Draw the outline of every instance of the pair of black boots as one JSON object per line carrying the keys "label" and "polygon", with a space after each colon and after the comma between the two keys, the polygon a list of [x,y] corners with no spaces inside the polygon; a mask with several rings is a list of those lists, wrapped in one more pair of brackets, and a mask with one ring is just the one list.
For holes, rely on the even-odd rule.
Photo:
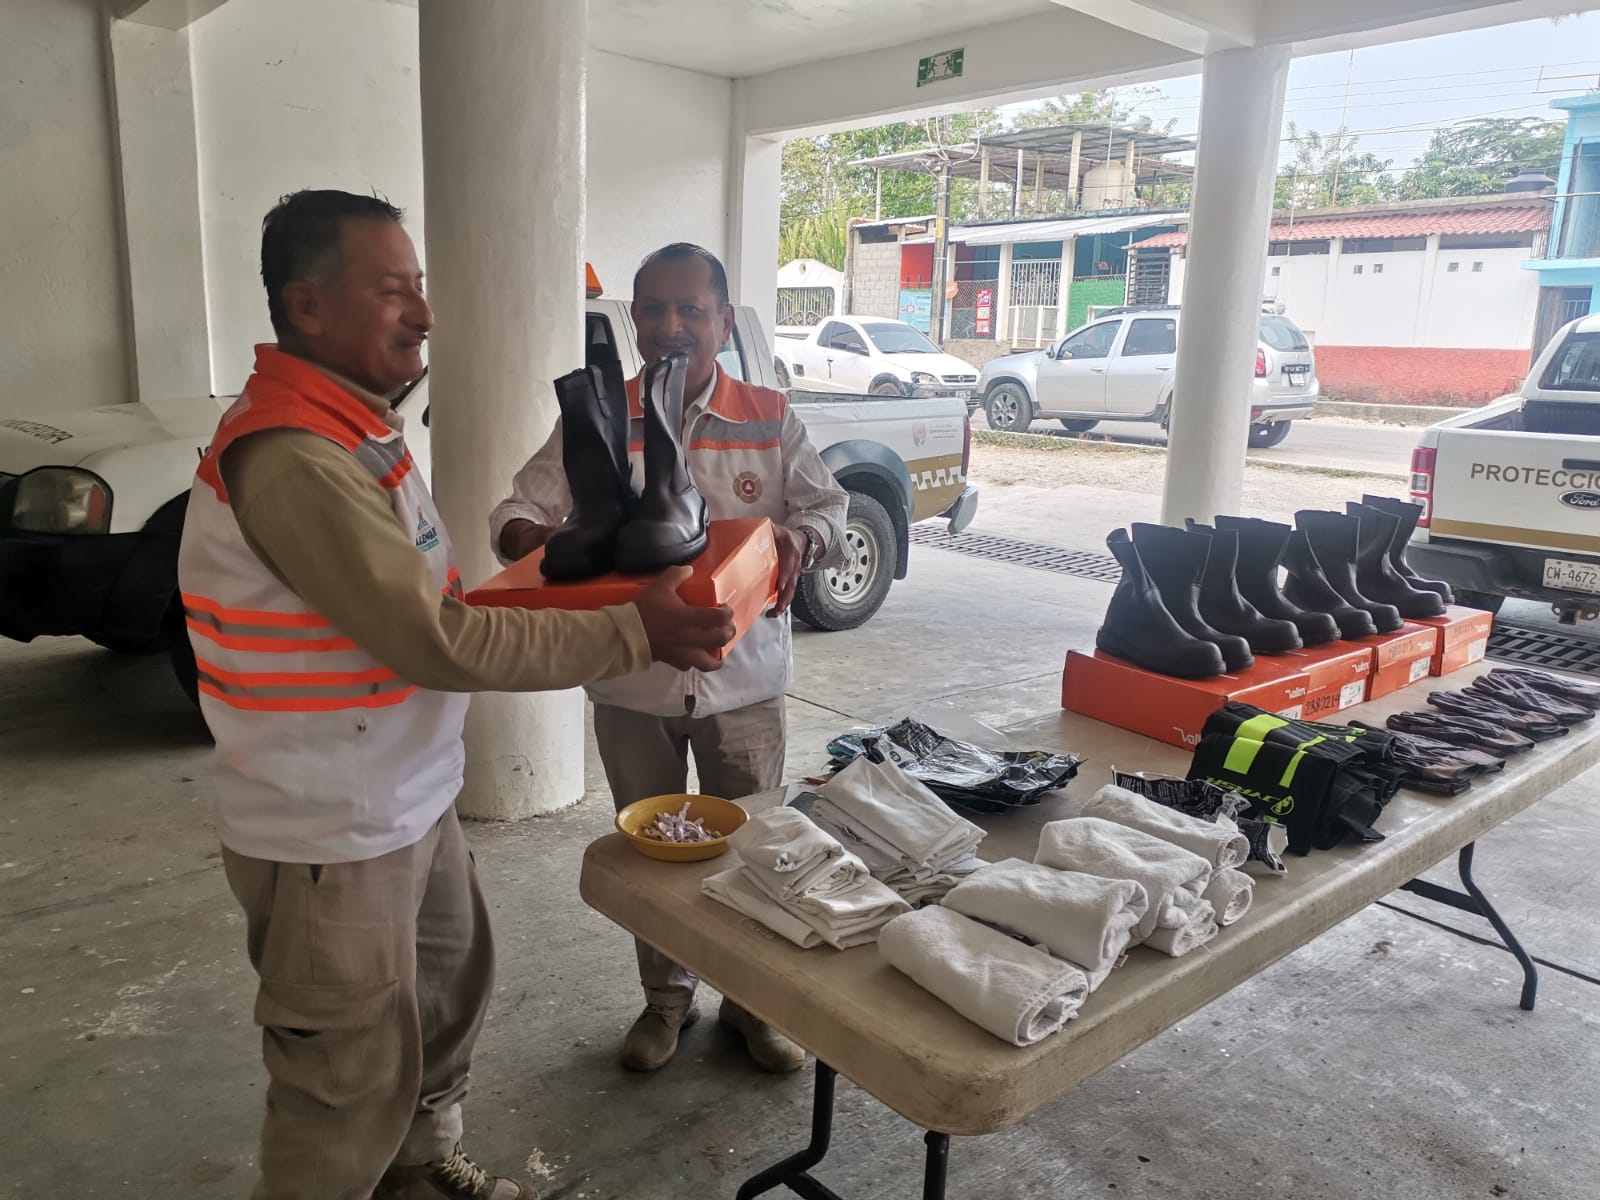
{"label": "pair of black boots", "polygon": [[682,438],[686,355],[674,354],[649,365],[642,377],[644,483],[640,496],[633,493],[629,455],[630,418],[623,374],[613,348],[591,347],[594,364],[557,379],[554,384],[562,417],[563,463],[573,501],[571,514],[546,544],[540,570],[548,579],[572,581],[595,577],[613,569],[628,573],[650,573],[693,561],[706,547],[708,524],[707,506],[689,477]]}
{"label": "pair of black boots", "polygon": [[1107,542],[1124,571],[1095,642],[1100,649],[1152,671],[1184,678],[1203,678],[1246,669],[1258,654],[1282,654],[1308,646],[1399,630],[1405,617],[1440,616],[1450,595],[1447,585],[1421,580],[1404,564],[1403,551],[1421,511],[1420,506],[1368,496],[1365,504],[1349,504],[1347,514],[1306,510],[1296,514],[1298,528],[1252,518],[1218,516],[1215,528],[1189,521],[1185,530],[1144,523],[1113,532]]}

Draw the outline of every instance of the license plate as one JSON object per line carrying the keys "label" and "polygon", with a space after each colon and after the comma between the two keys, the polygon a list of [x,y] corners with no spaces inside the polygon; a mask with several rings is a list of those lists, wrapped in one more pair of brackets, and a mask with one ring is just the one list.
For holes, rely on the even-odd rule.
{"label": "license plate", "polygon": [[962,389],[955,392],[956,397],[965,400],[971,398],[973,392],[969,389]]}
{"label": "license plate", "polygon": [[1600,595],[1600,564],[1589,563],[1551,558],[1546,558],[1544,565],[1544,586],[1554,589]]}
{"label": "license plate", "polygon": [[1306,383],[1306,376],[1302,374],[1288,374],[1286,377],[1287,381],[1291,387],[1304,387]]}

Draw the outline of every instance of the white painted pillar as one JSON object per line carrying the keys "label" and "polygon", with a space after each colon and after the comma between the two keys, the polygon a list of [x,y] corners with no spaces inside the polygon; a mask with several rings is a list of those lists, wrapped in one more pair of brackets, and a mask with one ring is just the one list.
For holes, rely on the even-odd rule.
{"label": "white painted pillar", "polygon": [[987,147],[983,147],[980,151],[980,175],[977,202],[977,212],[980,220],[985,219],[987,214],[987,195],[989,187],[991,150]]}
{"label": "white painted pillar", "polygon": [[1216,513],[1238,513],[1241,496],[1263,277],[1290,50],[1286,45],[1218,51],[1205,58],[1199,140],[1185,277],[1162,520],[1180,526],[1186,516],[1210,521]]}
{"label": "white painted pillar", "polygon": [[1025,163],[1025,150],[1018,148],[1016,156],[1016,163],[1012,202],[1012,217],[1020,216],[1022,209],[1022,197],[1024,185]]}
{"label": "white painted pillar", "polygon": [[1056,338],[1064,337],[1070,330],[1068,322],[1068,312],[1074,271],[1076,238],[1065,238],[1063,243],[1060,278],[1058,294],[1058,315],[1056,331]]}
{"label": "white painted pillar", "polygon": [[782,141],[747,135],[744,131],[744,79],[734,83],[726,197],[727,214],[725,263],[733,303],[751,306],[760,317],[765,335],[771,340],[777,305],[778,234],[781,191]]}
{"label": "white painted pillar", "polygon": [[131,324],[132,399],[146,401],[207,396],[212,390],[194,103],[188,31],[116,19],[109,21],[109,45],[123,229],[127,306]]}
{"label": "white painted pillar", "polygon": [[1074,130],[1072,139],[1069,172],[1069,183],[1067,207],[1069,211],[1076,211],[1080,205],[1080,177],[1083,141],[1083,130]]}
{"label": "white painted pillar", "polygon": [[1001,245],[996,288],[994,320],[995,318],[996,341],[1010,346],[1015,340],[1010,327],[1011,315],[1011,280],[1014,258],[1013,243],[1006,242]]}
{"label": "white painted pillar", "polygon": [[[486,514],[506,494],[513,474],[546,438],[558,413],[551,380],[583,365],[582,310],[584,296],[586,0],[477,0],[467,6],[447,0],[419,0],[419,50],[429,292],[438,319],[429,354],[434,484],[441,512],[452,532],[469,588],[497,570],[488,542]],[[458,804],[464,816],[516,820],[578,802],[584,791],[584,702],[580,691],[532,694],[474,696],[466,724],[466,784]]]}

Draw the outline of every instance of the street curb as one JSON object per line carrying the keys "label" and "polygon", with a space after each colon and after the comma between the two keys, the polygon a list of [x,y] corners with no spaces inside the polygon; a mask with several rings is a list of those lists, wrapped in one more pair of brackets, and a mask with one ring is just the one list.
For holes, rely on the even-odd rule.
{"label": "street curb", "polygon": [[1445,419],[1472,410],[1467,407],[1457,407],[1361,403],[1318,399],[1313,416],[1332,417],[1410,427],[1426,427]]}
{"label": "street curb", "polygon": [[[1062,437],[1046,434],[1010,433],[991,430],[973,429],[973,444],[1040,450],[1044,452],[1061,452],[1069,448],[1083,447],[1092,452],[1110,452],[1129,451],[1165,455],[1168,447],[1121,441],[1091,434]],[[1255,457],[1247,453],[1245,463],[1284,472],[1319,475],[1327,477],[1360,477],[1402,480],[1410,479],[1408,473],[1346,469],[1285,462]]]}

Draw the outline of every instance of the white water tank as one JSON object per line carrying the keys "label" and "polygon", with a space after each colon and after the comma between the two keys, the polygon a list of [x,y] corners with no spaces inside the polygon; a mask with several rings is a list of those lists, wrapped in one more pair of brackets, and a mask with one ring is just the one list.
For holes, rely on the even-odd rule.
{"label": "white water tank", "polygon": [[1081,207],[1086,210],[1129,208],[1136,204],[1135,185],[1134,177],[1122,161],[1096,164],[1084,173],[1082,186]]}

